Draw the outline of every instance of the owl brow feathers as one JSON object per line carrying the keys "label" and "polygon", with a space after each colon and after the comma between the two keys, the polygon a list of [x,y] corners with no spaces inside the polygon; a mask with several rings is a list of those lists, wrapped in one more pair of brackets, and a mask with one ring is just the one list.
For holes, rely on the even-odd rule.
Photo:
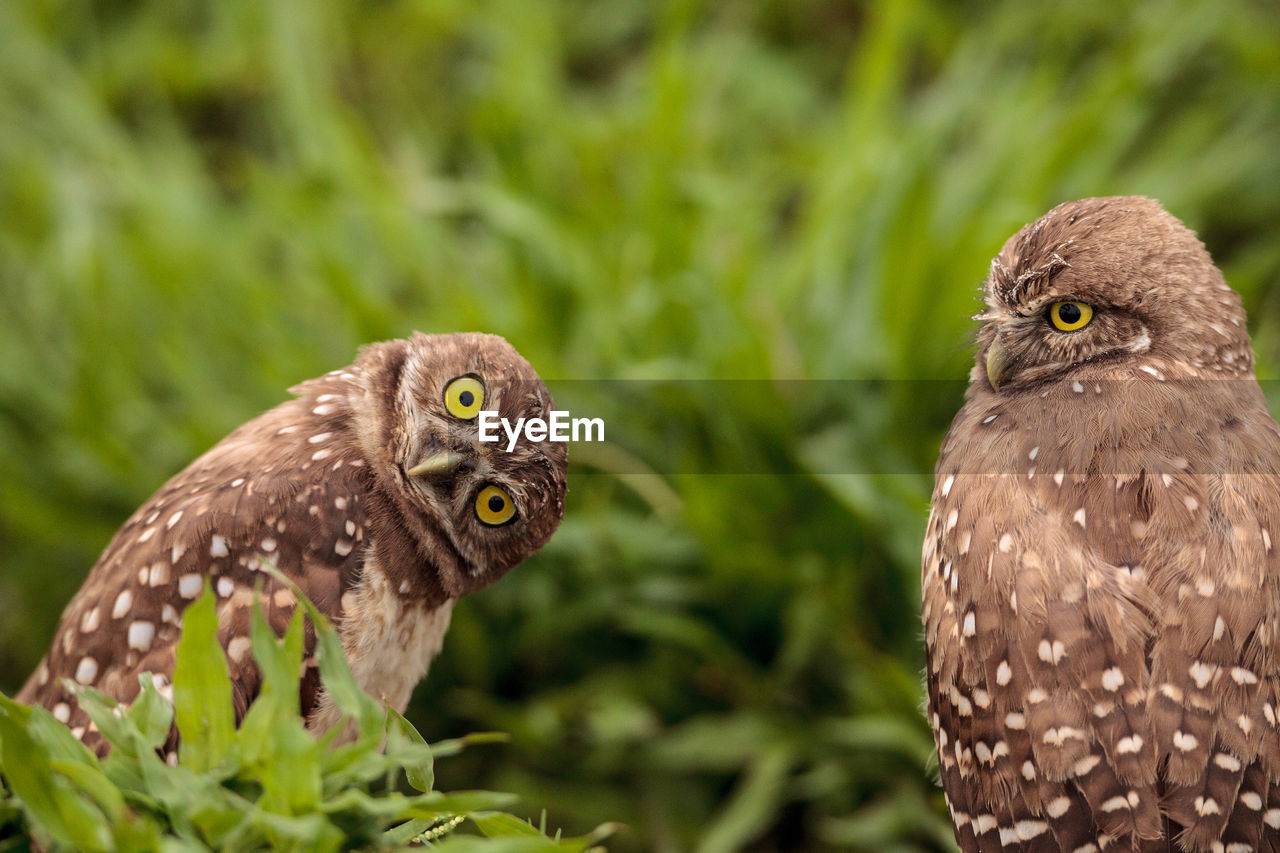
{"label": "owl brow feathers", "polygon": [[1032,299],[1037,291],[1049,282],[1061,270],[1067,268],[1071,265],[1055,251],[1047,262],[1030,269],[1024,269],[1016,275],[997,258],[991,261],[991,276],[992,288],[1004,302],[1011,303]]}

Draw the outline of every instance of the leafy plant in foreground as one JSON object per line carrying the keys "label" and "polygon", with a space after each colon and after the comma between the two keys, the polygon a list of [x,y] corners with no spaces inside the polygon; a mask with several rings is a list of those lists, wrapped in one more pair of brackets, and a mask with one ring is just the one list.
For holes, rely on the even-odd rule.
{"label": "leafy plant in foreground", "polygon": [[[95,689],[68,684],[112,748],[101,760],[44,708],[24,706],[0,694],[0,850],[25,848],[33,838],[42,848],[88,851],[173,851],[274,849],[306,851],[391,850],[420,845],[455,853],[522,853],[526,851],[585,851],[612,830],[604,825],[587,837],[562,839],[502,811],[515,797],[487,791],[442,792],[433,790],[435,757],[454,754],[468,744],[498,739],[493,735],[474,735],[429,746],[409,721],[360,690],[347,666],[338,637],[326,618],[304,599],[306,614],[316,629],[316,658],[324,684],[346,719],[318,739],[309,733],[299,712],[298,691],[304,644],[304,611],[299,608],[283,637],[276,637],[258,611],[251,627],[252,652],[262,673],[262,689],[237,730],[231,704],[232,688],[223,651],[217,639],[216,599],[209,590],[185,611],[170,702],[148,673],[141,677],[141,692],[130,706],[121,705]],[[175,722],[182,738],[176,762],[169,764],[158,753]],[[413,793],[397,790],[401,772]]]}

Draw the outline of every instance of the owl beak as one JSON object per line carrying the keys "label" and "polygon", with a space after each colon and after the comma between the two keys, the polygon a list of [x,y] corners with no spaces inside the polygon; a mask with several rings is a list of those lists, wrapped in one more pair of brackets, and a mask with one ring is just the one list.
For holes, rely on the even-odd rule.
{"label": "owl beak", "polygon": [[1018,367],[1016,359],[1005,349],[1001,346],[998,340],[993,340],[988,348],[986,356],[986,370],[989,381],[993,389],[998,391],[1001,385],[1006,383],[1016,374]]}
{"label": "owl beak", "polygon": [[439,452],[424,458],[415,465],[407,470],[407,474],[411,476],[436,475],[453,472],[464,460],[465,456],[461,454],[450,452]]}

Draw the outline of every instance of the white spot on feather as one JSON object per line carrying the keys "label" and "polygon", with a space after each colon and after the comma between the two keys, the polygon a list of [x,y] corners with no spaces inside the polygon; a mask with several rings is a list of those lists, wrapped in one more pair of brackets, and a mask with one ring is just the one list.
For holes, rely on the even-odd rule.
{"label": "white spot on feather", "polygon": [[1011,679],[1011,668],[1006,660],[1002,660],[997,668],[996,675],[996,681],[998,686],[1004,686],[1008,684]]}
{"label": "white spot on feather", "polygon": [[229,550],[225,538],[220,535],[215,535],[211,537],[210,551],[210,555],[215,558],[228,556]]}
{"label": "white spot on feather", "polygon": [[91,633],[97,629],[100,623],[100,609],[96,606],[86,612],[82,617],[80,624],[80,630],[84,633]]}
{"label": "white spot on feather", "polygon": [[227,647],[227,652],[232,661],[238,663],[242,660],[245,654],[251,648],[251,642],[249,638],[244,636],[238,636],[231,639]]}
{"label": "white spot on feather", "polygon": [[1065,796],[1061,796],[1049,802],[1046,806],[1046,812],[1052,818],[1056,819],[1061,817],[1069,810],[1071,803],[1071,799]]}
{"label": "white spot on feather", "polygon": [[1198,688],[1203,689],[1209,682],[1217,671],[1217,666],[1205,664],[1203,661],[1196,661],[1189,667],[1188,672],[1191,677],[1195,682]]}
{"label": "white spot on feather", "polygon": [[1129,804],[1126,798],[1122,796],[1115,796],[1103,802],[1100,810],[1109,812],[1124,809],[1129,809]]}
{"label": "white spot on feather", "polygon": [[132,594],[130,590],[126,589],[119,593],[114,603],[112,611],[112,617],[116,619],[121,618],[129,612],[132,604]]}
{"label": "white spot on feather", "polygon": [[1258,683],[1258,678],[1256,674],[1250,670],[1242,667],[1233,667],[1230,673],[1233,680],[1238,684],[1242,685]]}
{"label": "white spot on feather", "polygon": [[1087,740],[1086,733],[1078,728],[1064,725],[1046,730],[1042,737],[1042,742],[1055,746],[1062,746],[1068,740]]}
{"label": "white spot on feather", "polygon": [[142,651],[149,650],[154,638],[155,628],[153,623],[145,621],[134,621],[129,625],[127,636],[128,647]]}
{"label": "white spot on feather", "polygon": [[1072,768],[1072,775],[1078,777],[1088,775],[1098,764],[1102,760],[1097,754],[1092,754],[1082,758],[1075,762]]}
{"label": "white spot on feather", "polygon": [[1194,804],[1197,814],[1204,816],[1214,814],[1221,814],[1221,809],[1213,798],[1206,798],[1201,796],[1196,798]]}
{"label": "white spot on feather", "polygon": [[1063,642],[1055,640],[1051,643],[1047,638],[1040,642],[1038,649],[1038,657],[1044,662],[1057,665],[1065,654],[1065,648]]}
{"label": "white spot on feather", "polygon": [[1116,751],[1119,754],[1135,754],[1141,751],[1144,741],[1140,735],[1136,734],[1128,737],[1122,738],[1117,742]]}
{"label": "white spot on feather", "polygon": [[193,599],[199,595],[203,585],[201,575],[197,574],[187,574],[180,577],[178,583],[178,590],[181,597],[188,599]]}
{"label": "white spot on feather", "polygon": [[52,711],[53,716],[59,721],[65,724],[69,721],[70,715],[70,706],[64,702],[60,702],[55,705]]}
{"label": "white spot on feather", "polygon": [[81,659],[77,666],[74,677],[77,682],[85,685],[89,684],[96,678],[98,671],[98,663],[94,658],[85,656]]}

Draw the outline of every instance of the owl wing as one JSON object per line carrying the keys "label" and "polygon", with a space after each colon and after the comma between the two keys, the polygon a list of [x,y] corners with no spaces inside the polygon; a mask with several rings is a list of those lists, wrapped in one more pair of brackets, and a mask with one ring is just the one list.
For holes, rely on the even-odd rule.
{"label": "owl wing", "polygon": [[[1146,534],[1151,563],[1162,568],[1152,579],[1160,596],[1159,627],[1151,645],[1149,702],[1163,770],[1164,810],[1188,850],[1280,850],[1280,732],[1276,720],[1280,699],[1280,665],[1276,647],[1280,626],[1280,562],[1272,541],[1280,515],[1280,430],[1267,413],[1259,390],[1250,382],[1251,406],[1209,404],[1209,428],[1176,431],[1195,433],[1194,440],[1181,441],[1179,468],[1186,459],[1222,459],[1211,472],[1188,462],[1184,471],[1148,478],[1152,512]],[[1188,412],[1188,424],[1203,424],[1206,417]],[[1245,383],[1218,383],[1211,385],[1246,387]],[[1237,417],[1218,413],[1244,411]]]}
{"label": "owl wing", "polygon": [[[1240,425],[1250,442],[1235,441],[1204,416],[1241,408],[1224,401],[1169,421],[1132,459],[1114,441],[1105,460],[1032,444],[1045,431],[1017,429],[1011,418],[986,420],[987,412],[961,412],[960,431],[1015,448],[1021,473],[963,473],[944,448],[924,550],[923,581],[928,693],[944,788],[962,849],[971,850],[1095,850],[1123,838],[1135,849],[1165,850],[1174,834],[1191,850],[1211,850],[1218,839],[1258,850],[1280,838],[1280,798],[1271,780],[1280,769],[1275,703],[1280,677],[1272,645],[1280,610],[1270,533],[1276,510],[1278,443],[1274,423],[1256,406],[1258,422]],[[1196,473],[1187,459],[1216,460],[1215,472]],[[1206,435],[1220,436],[1221,446],[1206,448]],[[1101,436],[1114,425],[1089,425]]]}
{"label": "owl wing", "polygon": [[1099,833],[1153,839],[1161,834],[1154,740],[1145,710],[1144,637],[1149,633],[1154,600],[1129,566],[1107,564],[1085,546],[1088,512],[1053,510],[1044,501],[1046,489],[1081,492],[1083,484],[1063,475],[945,474],[937,491],[925,546],[924,601],[930,714],[939,751],[941,776],[962,850],[1074,850],[1098,843]]}
{"label": "owl wing", "polygon": [[[364,551],[369,471],[352,432],[352,413],[347,394],[354,390],[355,374],[336,372],[293,389],[302,395],[243,425],[165,484],[119,530],[62,616],[52,647],[17,698],[49,708],[92,747],[104,747],[86,716],[60,681],[64,678],[95,687],[126,704],[139,693],[138,674],[147,671],[158,674],[162,692],[172,695],[170,682],[183,611],[210,584],[217,596],[218,636],[229,661],[237,722],[258,692],[259,676],[249,651],[249,627],[254,600],[260,600],[265,617],[277,632],[283,632],[298,602],[290,589],[262,570],[272,564],[295,583],[328,617],[341,620],[343,595],[358,578]],[[305,671],[300,700],[304,714],[316,706],[319,683],[314,665]],[[306,652],[309,662],[315,640],[308,625]]]}

